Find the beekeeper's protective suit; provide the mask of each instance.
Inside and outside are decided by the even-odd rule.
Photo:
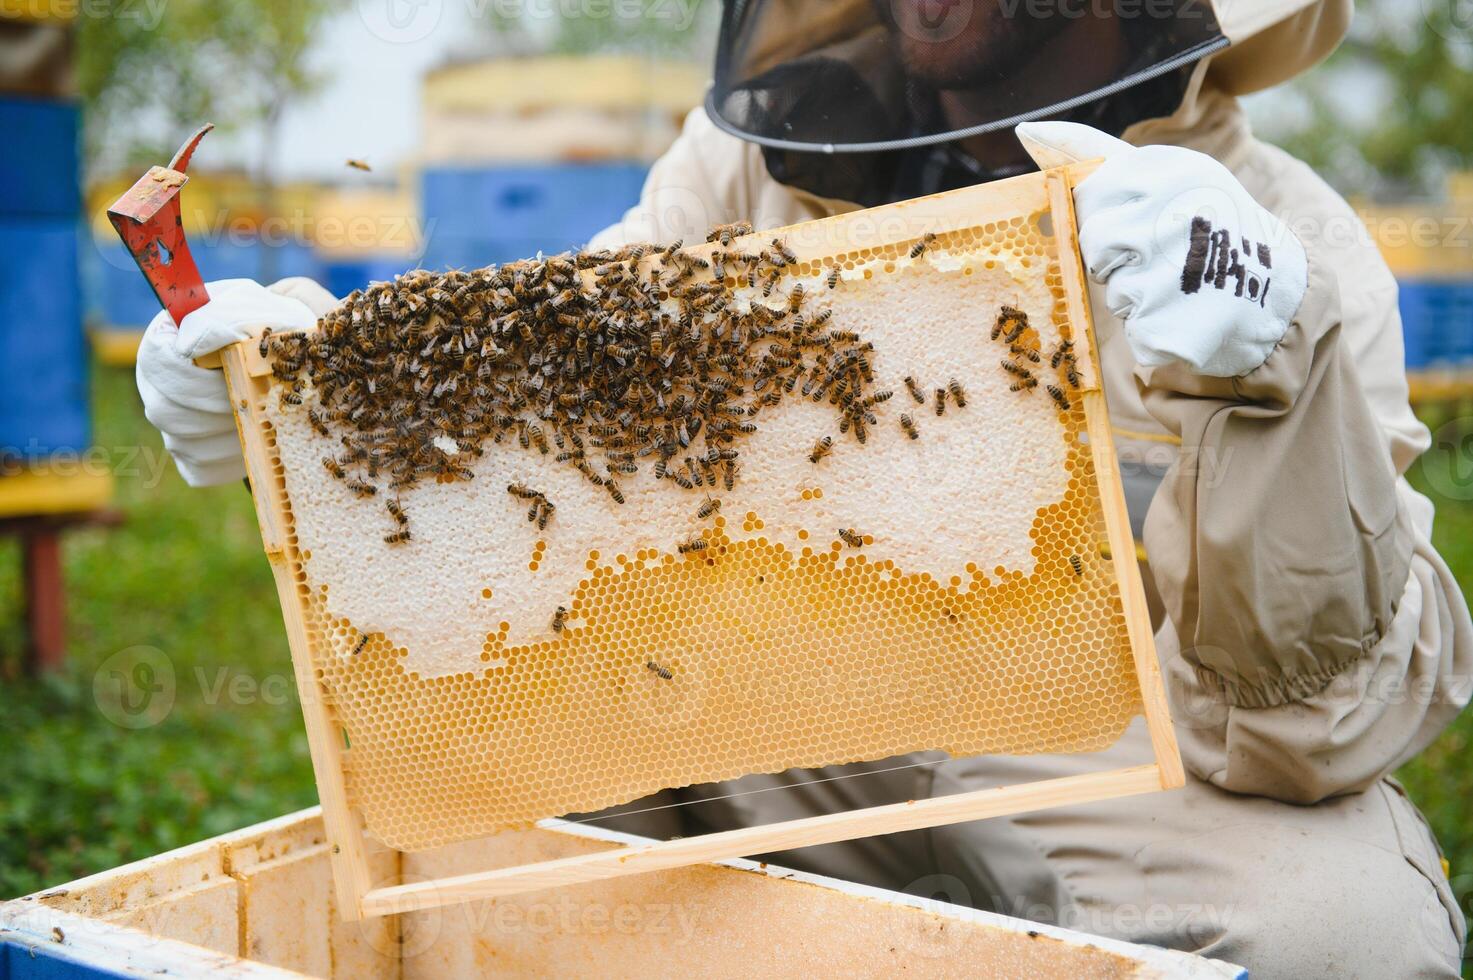
[[[1235,961],[1263,977],[1457,975],[1465,921],[1425,821],[1388,774],[1431,742],[1468,701],[1473,632],[1459,587],[1429,542],[1433,506],[1400,477],[1430,442],[1408,405],[1395,282],[1349,206],[1301,162],[1253,138],[1237,98],[1307,70],[1332,50],[1348,25],[1349,2],[1220,4],[1218,23],[1233,45],[1150,82],[1155,91],[1124,93],[1144,107],[1174,94],[1173,104],[1123,130],[1131,144],[1175,144],[1214,157],[1304,244],[1308,275],[1289,329],[1240,376],[1205,376],[1177,358],[1132,349],[1111,299],[1097,295],[1094,305],[1108,400],[1137,529],[1143,524],[1150,578],[1165,606],[1156,637],[1189,776],[1185,790],[790,852],[778,862],[1133,940],[1195,951]],[[814,112],[816,137],[746,106],[764,100],[805,116],[758,84],[724,94],[719,80],[708,105],[726,129],[770,138],[768,148],[717,127],[706,109],[692,113],[679,140],[653,168],[638,208],[594,241],[701,239],[710,224],[745,219],[770,228],[882,202],[893,185],[906,197],[943,188],[891,175],[917,161],[856,165],[841,154],[800,156],[782,144],[830,138],[838,96]],[[1143,724],[1103,756],[984,757],[827,782],[838,770],[747,779],[673,795],[710,802],[637,815],[625,826],[645,832],[689,833],[1130,765],[1150,756]],[[814,0],[745,32],[794,27],[802,51],[818,49],[838,5]],[[889,137],[880,95],[854,113],[872,124],[871,141]],[[858,202],[822,195],[824,167],[832,165]],[[1091,262],[1085,181],[1078,192],[1085,260]],[[1105,141],[1033,149],[1096,156]],[[1147,175],[1141,195],[1175,176],[1128,159]],[[1157,55],[1157,65],[1205,44],[1194,36]],[[1107,128],[1110,113],[1092,104],[1083,119]],[[944,168],[949,147],[918,165]],[[784,185],[773,170],[821,192]],[[729,796],[784,783],[789,790]],[[841,68],[817,73],[844,85]]]
[[[1115,2],[1116,22],[1070,15],[1091,5],[1000,0],[761,0],[726,4],[713,93],[651,173],[638,206],[594,242],[700,240],[712,224],[746,219],[768,228],[1022,171],[1030,162],[1010,130],[1024,118],[1068,119],[1020,129],[1036,160],[1109,157],[1076,191],[1082,258],[1098,286],[1092,296],[1109,405],[1133,513],[1161,613],[1156,637],[1189,776],[1184,790],[800,850],[777,859],[794,866],[1104,934],[1228,958],[1263,976],[1455,976],[1464,942],[1464,919],[1429,828],[1388,774],[1431,742],[1469,699],[1473,629],[1459,588],[1429,541],[1434,508],[1400,477],[1429,443],[1408,406],[1395,282],[1349,206],[1302,164],[1253,138],[1236,98],[1311,67],[1339,42],[1351,13],[1347,2]],[[1151,757],[1141,725],[1097,756],[989,757],[763,776],[665,794],[685,808],[633,804],[622,826],[652,836],[692,833],[1135,764]],[[242,473],[224,384],[189,361],[267,322],[306,327],[332,300],[310,284],[212,284],[212,301],[176,329],[165,314],[150,327],[139,356],[139,385],[149,414],[190,483],[224,482]]]

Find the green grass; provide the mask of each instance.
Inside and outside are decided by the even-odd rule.
[[[143,417],[130,370],[100,367],[94,372],[95,440],[116,464],[137,470],[117,480],[117,504],[127,517],[121,528],[72,531],[64,539],[67,591],[67,670],[37,682],[17,677],[22,649],[19,549],[13,539],[0,540],[0,786],[0,898],[14,896],[272,817],[315,802],[315,790],[278,605],[248,493],[240,484],[199,491],[186,487],[163,457],[160,439]],[[94,676],[110,656],[136,646],[156,648],[172,665],[177,693],[171,713],[154,727],[132,730],[110,723],[94,699]],[[264,686],[260,696],[250,696],[238,675]]]
[[[140,449],[144,465],[118,479],[118,504],[128,518],[121,528],[72,532],[64,543],[68,591],[68,668],[60,675],[36,681],[18,677],[21,644],[18,552],[13,542],[0,542],[0,741],[0,897],[11,897],[275,816],[315,802],[315,794],[278,606],[247,491],[241,485],[191,491],[163,461],[160,440],[141,415],[130,370],[100,367],[95,371],[96,441],[121,462]],[[1473,820],[1468,817],[1473,771],[1465,750],[1473,736],[1473,713],[1466,713],[1430,748],[1400,774],[1438,834],[1458,879],[1473,874]],[[108,721],[94,697],[94,677],[113,654],[138,646],[156,648],[173,667],[177,696],[171,712],[158,725],[131,731]],[[1473,588],[1473,503],[1440,499],[1436,541],[1466,590]],[[149,477],[154,467],[163,470],[157,485]]]

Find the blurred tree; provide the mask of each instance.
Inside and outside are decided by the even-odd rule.
[[[306,56],[318,24],[327,15],[345,7],[348,0],[171,0],[166,4],[108,4],[106,11],[79,19],[78,81],[86,108],[88,159],[94,171],[166,160],[186,133],[203,121],[212,120],[225,132],[262,127],[262,167],[268,176],[282,110],[289,101],[312,93],[324,79],[308,66]]]
[[[1463,2],[1377,0],[1359,5],[1352,35],[1325,65],[1289,86],[1287,112],[1270,113],[1265,133],[1308,162],[1343,190],[1399,195],[1438,193],[1447,171],[1473,166],[1473,53],[1473,16]]]

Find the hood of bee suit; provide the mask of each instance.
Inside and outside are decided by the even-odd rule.
[[[1333,50],[1348,28],[1352,0],[1067,0],[726,0],[723,11],[714,78],[705,103],[709,116],[722,129],[772,150],[806,154],[871,154],[941,143],[1005,129],[1032,118],[1076,118],[1119,133],[1135,122],[1173,114],[1197,89],[1185,79],[1203,64],[1210,85],[1234,96],[1269,87],[1310,68]]]

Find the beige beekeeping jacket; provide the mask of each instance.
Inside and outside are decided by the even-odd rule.
[[[1156,635],[1186,763],[1195,776],[1229,790],[1306,803],[1363,789],[1425,747],[1467,703],[1473,667],[1473,625],[1458,586],[1429,541],[1434,507],[1400,477],[1429,444],[1428,434],[1409,409],[1395,281],[1353,210],[1305,165],[1252,136],[1236,96],[1277,83],[1319,62],[1342,38],[1351,13],[1349,0],[1292,3],[1232,0],[1217,11],[1232,46],[1198,66],[1181,107],[1171,116],[1138,124],[1124,134],[1130,142],[1177,144],[1208,153],[1230,168],[1259,202],[1297,232],[1309,256],[1308,289],[1289,331],[1263,366],[1237,379],[1201,378],[1179,368],[1138,369],[1118,324],[1099,303],[1094,307],[1106,390],[1122,462],[1161,460],[1167,468],[1143,521],[1148,570],[1167,610]],[[674,145],[653,167],[638,205],[592,244],[701,238],[712,224],[745,219],[763,229],[854,209],[854,205],[816,199],[775,182],[757,148],[719,130],[697,109]]]

